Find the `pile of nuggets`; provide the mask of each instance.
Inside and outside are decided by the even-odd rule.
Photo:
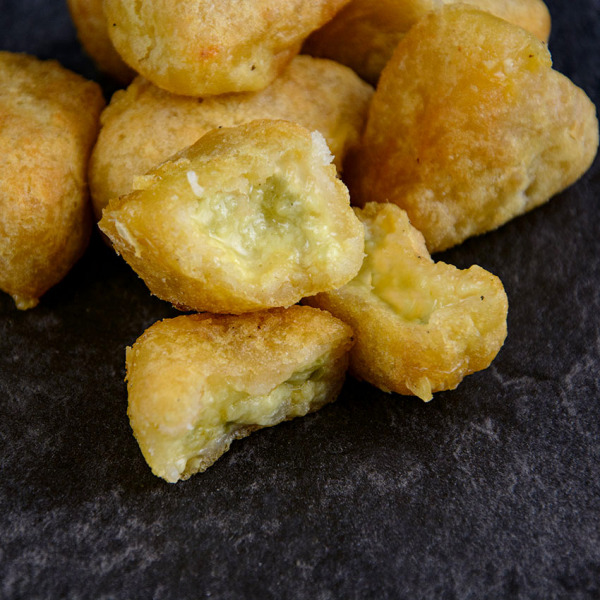
[[[582,90],[552,68],[547,45],[551,19],[542,0],[471,0],[467,5],[448,0],[252,0],[180,0],[68,0],[83,45],[101,69],[128,87],[115,93],[106,108],[99,87],[51,62],[0,52],[0,288],[11,295],[19,309],[27,309],[64,276],[86,248],[95,214],[104,237],[146,283],[150,291],[188,314],[153,324],[126,353],[130,425],[153,473],[172,483],[208,468],[238,437],[318,409],[338,395],[347,372],[384,390],[431,400],[433,392],[455,388],[466,375],[490,366],[506,337],[507,298],[500,279],[477,266],[464,270],[431,259],[431,254],[493,229],[548,200],[580,177],[591,165],[599,142],[595,108]]]

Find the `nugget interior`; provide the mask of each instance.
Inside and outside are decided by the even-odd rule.
[[[455,388],[466,375],[487,367],[500,349],[506,336],[507,298],[499,279],[478,266],[463,271],[442,262],[434,263],[429,255],[422,235],[410,225],[405,212],[391,204],[368,203],[363,210],[355,209],[365,228],[365,245],[366,257],[358,276],[341,289],[306,299],[306,303],[323,308],[351,325],[356,334],[357,342],[351,354],[351,369],[354,374],[386,391],[416,395],[425,400],[431,399],[432,392]]]
[[[187,478],[196,472],[203,471],[228,449],[232,440],[248,435],[251,431],[314,411],[335,398],[343,382],[351,340],[351,329],[327,313],[306,307],[295,306],[289,309],[276,309],[242,316],[220,315],[202,315],[184,316],[158,323],[148,329],[127,353],[127,363],[130,422],[145,458],[155,474],[171,482]]]
[[[233,129],[215,131],[149,175],[136,180],[137,191],[109,204],[99,225],[117,249],[146,282],[153,293],[175,305],[201,311],[240,313],[275,306],[289,306],[314,290],[333,289],[351,279],[358,271],[362,258],[363,231],[350,207],[347,190],[336,177],[330,154],[322,137],[290,123],[264,121]]]

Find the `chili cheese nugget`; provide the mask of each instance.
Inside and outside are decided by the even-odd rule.
[[[109,38],[107,23],[103,8],[103,0],[67,0],[68,7],[82,45],[86,52],[94,61],[100,70],[110,75],[120,82],[126,84],[134,78],[134,72],[120,57]]]
[[[329,20],[349,0],[250,0],[243,2],[235,0],[180,0],[176,3],[166,0],[143,2],[136,0],[105,0],[104,6],[108,21],[110,35],[115,47],[128,64],[145,77],[160,87],[177,94],[196,96],[214,95],[231,92],[260,90],[267,86],[299,51],[302,41],[313,31]]]
[[[179,151],[190,145],[207,132],[220,126],[230,127],[258,119],[282,119],[296,122],[311,130],[318,130],[323,134],[339,168],[348,149],[356,145],[362,132],[373,89],[347,68],[331,61],[302,56],[294,58],[282,74],[263,91],[231,94],[203,99],[175,95],[160,89],[141,77],[136,79],[127,90],[116,93],[101,118],[102,128],[90,162],[90,185],[94,207],[98,218],[110,199],[131,192],[134,176],[143,174]]]
[[[305,299],[306,303],[327,310],[351,326],[355,333],[356,343],[351,352],[350,367],[352,373],[383,390],[417,396],[426,401],[431,399],[433,392],[455,388],[465,376],[489,366],[503,344],[506,335],[507,299],[502,284],[498,278],[476,265],[464,271],[442,262],[434,263],[428,254],[422,235],[410,224],[405,212],[394,205],[371,202],[363,210],[355,209],[365,228],[365,261],[357,277],[341,289]]]
[[[91,227],[91,222],[85,175],[89,153],[97,135],[99,115],[104,103],[99,86],[63,68],[55,61],[43,62],[30,56],[0,52],[0,289],[10,294],[20,310],[34,307],[45,292],[63,278],[83,252],[87,244]]]
[[[180,307],[198,311],[237,313],[294,304],[304,296],[338,287],[351,279],[358,272],[363,256],[363,229],[349,205],[348,191],[336,175],[326,143],[320,134],[285,121],[256,121],[234,128],[210,131],[195,144],[136,182],[138,191],[110,202],[99,225],[116,249],[143,279],[154,294]]]
[[[371,104],[366,130],[355,161],[347,166],[352,197],[358,205],[373,198],[394,202],[407,211],[412,224],[424,234],[430,252],[445,249],[471,236],[494,229],[511,219],[541,204],[571,184],[587,170],[595,155],[598,143],[598,125],[594,106],[585,93],[562,75],[551,69],[551,58],[544,44],[522,29],[489,14],[464,6],[449,6],[423,19],[404,37],[384,71]]]
[[[311,35],[305,42],[304,51],[312,55],[330,58],[350,67],[366,80],[374,84],[401,39],[416,22],[430,12],[449,4],[454,4],[456,0],[380,0],[376,2],[369,0],[352,0],[333,19]],[[542,0],[466,0],[467,4],[488,12],[522,27],[534,34],[542,41],[547,42],[550,32],[551,19],[547,8]]]
[[[307,414],[334,400],[342,387],[348,362],[348,351],[352,344],[352,333],[349,327],[326,312],[295,305],[288,309],[276,309],[239,316],[206,314],[182,316],[154,324],[127,351],[128,412],[132,429],[144,456],[154,474],[172,483],[207,469],[228,449],[232,441],[246,436],[254,430]]]

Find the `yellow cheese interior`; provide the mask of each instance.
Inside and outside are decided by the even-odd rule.
[[[365,248],[366,256],[358,276],[348,285],[368,287],[373,295],[388,306],[403,320],[417,324],[427,324],[434,312],[442,308],[460,305],[461,301],[479,293],[482,284],[469,277],[463,277],[458,269],[446,264],[433,262],[420,236],[411,227],[406,215],[403,211],[400,218],[397,213],[381,214],[374,220],[365,220]]]
[[[153,465],[153,470],[168,481],[174,482],[204,469],[229,448],[230,442],[236,438],[236,433],[246,428],[256,429],[274,425],[284,420],[304,415],[312,409],[320,407],[328,398],[330,391],[326,375],[327,355],[316,363],[302,370],[294,372],[292,376],[265,395],[253,395],[216,380],[212,386],[209,377],[204,388],[194,392],[199,396],[195,399],[200,407],[196,421],[185,424],[189,432],[185,436],[178,432],[163,432],[160,425],[149,423],[144,440],[140,440],[143,452],[152,458],[148,462]]]
[[[188,171],[185,179],[180,176],[171,183],[168,194],[184,201],[177,204],[175,216],[180,223],[181,236],[187,236],[187,254],[182,254],[188,270],[193,272],[198,265],[198,246],[212,248],[211,254],[219,261],[236,269],[236,275],[250,283],[259,282],[269,274],[277,279],[276,272],[285,270],[288,278],[290,267],[303,274],[307,268],[317,272],[324,271],[343,254],[342,242],[336,244],[336,237],[331,233],[335,228],[332,217],[323,211],[324,201],[313,178],[299,166],[278,169],[267,176],[247,172],[229,184],[227,191],[207,189],[197,181],[195,171]],[[183,226],[191,221],[196,227]]]

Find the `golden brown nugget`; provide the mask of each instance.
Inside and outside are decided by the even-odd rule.
[[[100,70],[108,74],[121,83],[128,84],[133,78],[135,73],[121,58],[109,38],[106,18],[104,13],[102,0],[67,0],[68,7],[82,45],[86,52],[94,61]]]
[[[426,401],[431,399],[433,392],[455,388],[465,376],[488,367],[502,346],[506,336],[507,298],[500,280],[476,265],[464,271],[442,262],[434,263],[429,255],[422,236],[410,223],[405,212],[394,205],[371,202],[362,209],[355,209],[365,228],[365,261],[357,277],[341,289],[305,299],[305,303],[325,309],[351,326],[355,333],[356,343],[351,352],[350,367],[352,373],[383,390],[417,396]]]
[[[592,163],[598,144],[598,124],[593,104],[582,90],[552,68],[547,46],[522,29],[492,15],[464,6],[449,6],[423,19],[404,37],[384,71],[372,101],[362,145],[347,170],[353,200],[357,205],[374,198],[395,203],[407,211],[412,224],[424,234],[430,252],[441,251],[471,236],[489,231],[547,201],[581,176]]]
[[[240,316],[207,314],[182,316],[154,324],[127,351],[128,412],[132,429],[143,454],[153,473],[169,482],[175,482],[207,469],[229,448],[232,441],[249,435],[252,431],[313,412],[335,399],[344,381],[353,334],[349,327],[329,314],[309,307],[294,306],[288,309],[276,309]]]
[[[90,187],[97,219],[110,199],[131,192],[134,176],[143,174],[177,152],[192,144],[205,133],[220,126],[233,127],[256,119],[282,119],[296,122],[310,130],[318,130],[324,135],[339,170],[348,150],[357,144],[363,129],[372,89],[349,69],[331,61],[302,56],[294,58],[281,75],[263,91],[231,94],[203,99],[175,95],[160,89],[141,77],[137,78],[126,91],[117,92],[102,115],[102,128],[90,162]]]
[[[304,296],[339,287],[354,277],[362,263],[364,242],[363,228],[350,207],[348,191],[338,178],[322,135],[285,121],[254,121],[241,127],[219,129],[208,133],[192,146],[136,181],[137,191],[110,202],[99,225],[116,249],[143,279],[154,294],[181,308],[219,313],[240,313],[296,303]]]
[[[135,0],[105,0],[104,6],[109,26],[109,33],[116,49],[131,67],[158,86],[177,94],[196,96],[215,95],[232,92],[260,90],[267,86],[299,51],[303,40],[312,32],[329,20],[349,0],[252,0],[241,2],[234,0],[192,0],[140,2]]]
[[[453,0],[380,0],[376,2],[372,0],[352,0],[333,19],[311,35],[304,44],[304,51],[311,55],[329,58],[351,67],[365,80],[375,84],[398,43],[415,23],[433,10],[437,10],[446,5],[458,3]],[[526,29],[546,43],[550,33],[551,19],[547,8],[542,0],[466,0],[465,3],[495,15]]]
[[[0,289],[10,294],[20,310],[34,307],[45,292],[62,279],[82,254],[88,242],[91,225],[91,217],[86,186],[86,168],[90,151],[98,131],[99,115],[104,103],[100,89],[95,83],[87,81],[53,61],[43,62],[31,56],[0,52]]]

